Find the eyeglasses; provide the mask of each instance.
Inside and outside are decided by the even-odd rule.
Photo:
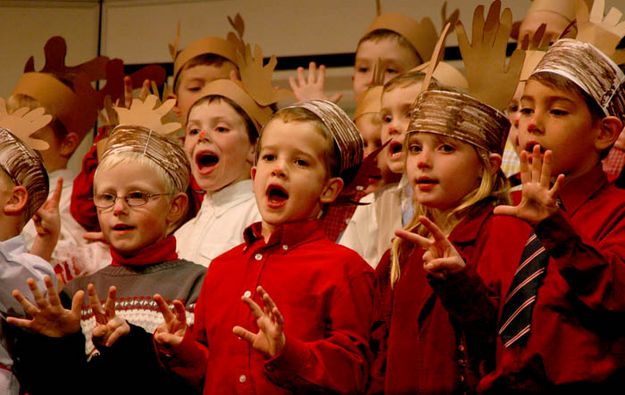
[[[135,191],[123,196],[116,196],[115,194],[107,193],[96,194],[93,199],[94,204],[97,208],[106,209],[113,207],[118,199],[123,199],[129,207],[137,207],[142,206],[148,203],[148,201],[161,196],[171,195],[171,193],[164,193],[156,194],[140,191]]]

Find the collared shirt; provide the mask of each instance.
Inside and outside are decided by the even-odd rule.
[[[195,324],[192,330],[187,330],[184,340],[174,351],[174,358],[166,362],[176,373],[198,383],[204,378],[204,394],[245,393],[303,393],[322,390],[340,393],[362,393],[366,384],[368,368],[368,338],[374,293],[374,272],[355,252],[327,240],[317,220],[285,224],[265,242],[261,235],[261,222],[246,228],[244,243],[215,259],[208,270],[196,308]],[[239,325],[255,333],[258,329],[255,318],[241,298],[245,293],[262,306],[256,290],[261,285],[269,294],[284,317],[285,348],[273,358],[266,357],[232,333],[233,326]]]
[[[369,265],[375,268],[386,250],[390,248],[395,229],[401,229],[404,212],[413,206],[406,192],[409,184],[407,177],[403,176],[399,183],[390,184],[372,194],[373,204],[359,206],[356,210],[338,243],[358,252]],[[367,196],[360,202],[366,202]]]
[[[526,345],[508,348],[503,347],[501,338],[497,336],[496,371],[486,377],[481,384],[482,389],[492,389],[498,391],[533,388],[537,385],[547,385],[547,390],[556,390],[548,386],[600,385],[621,376],[614,383],[623,383],[625,339],[625,227],[625,192],[609,184],[602,168],[598,165],[589,172],[564,184],[559,194],[562,209],[534,227],[534,231],[550,256],[546,278],[539,289],[532,317],[530,336]],[[507,294],[522,252],[531,230],[527,224],[515,224],[515,218],[503,218],[494,224],[482,259],[490,263],[494,270],[484,272],[484,281],[490,290],[499,290],[502,299]],[[499,303],[499,315],[504,306]],[[473,298],[465,293],[464,299]]]
[[[230,185],[219,191],[205,196],[198,214],[174,233],[177,240],[177,252],[180,258],[208,267],[213,259],[219,255],[240,244],[243,240],[243,230],[252,223],[259,221],[260,217],[253,192],[251,180],[245,180]]]
[[[19,289],[29,300],[31,293],[26,282],[28,278],[33,278],[40,290],[45,290],[43,278],[46,274],[55,280],[54,272],[50,264],[37,256],[27,253],[22,235],[0,242],[0,311],[3,321],[6,316],[25,316],[23,309],[11,294],[13,289]],[[0,374],[0,394],[19,394],[19,384],[13,375],[5,368]],[[0,364],[9,369],[12,365],[12,360],[8,352],[3,332],[2,325],[0,325]]]

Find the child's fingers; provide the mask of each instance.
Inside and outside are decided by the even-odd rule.
[[[99,298],[96,293],[95,286],[90,282],[87,287],[88,298],[89,300],[90,306],[94,314],[97,323],[106,324],[107,321],[105,312],[102,306]]]
[[[29,278],[27,281],[27,284],[30,290],[34,300],[36,304],[39,308],[45,308],[48,306],[48,302],[40,291],[37,285],[33,279]]]
[[[540,147],[537,143],[533,148],[532,154],[531,173],[531,182],[540,182],[540,178],[542,169],[542,156],[540,151]]]
[[[181,301],[177,300],[174,300],[173,303],[175,316],[178,321],[186,325],[186,309],[184,305]]]
[[[86,241],[106,242],[103,232],[84,232],[82,236]]]
[[[40,311],[38,307],[33,304],[27,299],[24,296],[19,290],[13,290],[12,295],[21,305],[27,315],[32,317],[39,313]]]
[[[84,291],[82,290],[78,290],[74,295],[72,299],[72,303],[71,310],[73,315],[77,317],[81,317],[80,316],[82,305],[84,298]]]
[[[256,319],[261,318],[264,314],[263,310],[259,307],[259,305],[255,303],[252,299],[247,296],[244,295],[242,298],[243,302],[247,304],[252,314]]]
[[[516,206],[506,205],[499,205],[494,208],[493,213],[497,215],[502,215],[515,216],[517,211],[517,207]]]
[[[460,271],[464,268],[464,262],[460,261],[455,257],[448,257],[444,258],[439,258],[431,260],[424,264],[424,270],[430,273],[452,273]]]
[[[565,179],[566,178],[564,174],[559,174],[556,178],[556,179],[552,187],[549,191],[550,196],[553,200],[559,191]]]
[[[325,84],[325,69],[326,71],[325,65],[320,65],[318,71],[316,81],[319,85],[324,86]]]
[[[426,249],[430,248],[434,242],[431,240],[422,236],[416,234],[403,229],[395,229],[395,235],[400,238],[407,241],[420,246],[421,248]]]
[[[526,151],[522,150],[519,157],[520,161],[520,167],[521,183],[524,184],[530,182],[530,178],[529,157],[530,154]]]
[[[552,150],[548,150],[544,152],[541,174],[540,183],[544,188],[549,188],[550,183],[551,179],[551,175],[552,165],[551,167],[552,159]]]
[[[337,103],[342,99],[343,95],[342,93],[337,93],[328,98],[330,99],[329,100],[335,103]]]
[[[59,205],[62,190],[64,181],[62,177],[59,177],[57,180],[56,186],[54,191],[50,198],[47,200],[53,204],[53,207],[58,207]]]
[[[111,318],[115,316],[115,311],[116,295],[117,291],[115,286],[110,286],[109,289],[106,301],[105,302],[104,310],[106,313],[107,317]]]
[[[253,344],[256,338],[256,334],[255,334],[240,326],[234,326],[232,330],[234,334],[240,338],[245,340],[251,344]]]
[[[306,79],[304,75],[304,69],[303,67],[299,67],[297,68],[297,72],[298,82],[299,86],[306,84]]]
[[[421,222],[432,235],[435,241],[441,243],[445,245],[450,245],[449,241],[445,235],[437,225],[428,218],[424,216],[419,216],[419,222]]]
[[[61,302],[59,296],[59,295],[51,278],[51,277],[47,276],[44,276],[44,282],[46,286],[48,295],[48,299],[51,306],[57,307],[61,306]]]
[[[21,328],[27,329],[31,328],[31,324],[33,320],[14,317],[7,317],[7,322],[11,325]]]
[[[317,67],[315,62],[310,62],[309,64],[308,77],[308,83],[311,84],[315,84],[317,80],[317,75],[316,77],[317,71]]]
[[[122,322],[110,335],[106,341],[105,346],[110,347],[120,338],[128,334],[129,332],[129,327],[124,323],[126,322]]]
[[[175,317],[174,313],[169,309],[169,307],[160,294],[154,294],[153,298],[157,305],[166,323],[170,324],[173,320],[174,322]]]
[[[133,96],[132,80],[129,76],[125,76],[123,81],[124,83],[124,103],[123,107],[130,108],[132,102]]]

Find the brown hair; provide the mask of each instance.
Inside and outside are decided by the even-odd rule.
[[[175,77],[174,84],[174,92],[177,93],[180,86],[181,77],[183,73],[187,70],[196,66],[202,65],[206,65],[208,66],[213,65],[216,67],[222,67],[224,64],[229,63],[233,65],[238,74],[238,67],[232,62],[228,59],[220,55],[209,53],[203,54],[193,57],[184,64]]]
[[[357,53],[359,48],[362,43],[367,41],[378,42],[384,40],[390,40],[396,42],[399,46],[407,49],[414,53],[418,61],[417,65],[420,64],[424,61],[416,49],[406,38],[394,31],[385,29],[378,29],[370,32],[363,36],[359,41],[357,46],[356,53]]]
[[[421,71],[414,70],[410,70],[397,76],[386,82],[383,86],[383,93],[393,90],[397,88],[405,88],[411,86],[415,84],[423,81],[425,77],[425,73]]]
[[[313,124],[315,128],[323,137],[327,144],[327,148],[324,153],[325,165],[330,177],[341,177],[339,165],[339,149],[334,140],[330,132],[318,116],[306,109],[299,107],[288,107],[277,111],[271,120],[265,126],[265,130],[273,120],[278,119],[285,123],[294,122],[309,122]],[[255,163],[259,157],[260,151],[262,147],[262,132],[257,144]],[[348,180],[344,180],[347,185]]]
[[[243,119],[248,137],[249,140],[252,145],[256,144],[259,136],[259,132],[255,124],[247,113],[236,103],[232,100],[226,97],[219,95],[209,95],[201,98],[196,101],[189,109],[189,114],[193,108],[204,103],[210,103],[223,101],[232,107],[239,116]]]

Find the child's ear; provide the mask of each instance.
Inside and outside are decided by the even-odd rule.
[[[252,181],[254,181],[256,174],[257,169],[256,166],[253,166],[251,169],[251,177]]]
[[[334,202],[339,195],[343,188],[344,184],[342,178],[338,177],[333,177],[328,180],[325,185],[320,197],[320,202],[323,204],[328,204]]]
[[[71,157],[77,148],[81,140],[77,133],[69,132],[63,139],[60,148],[60,155],[67,158]]]
[[[188,197],[185,193],[179,192],[181,193],[176,194],[171,201],[169,211],[167,215],[167,221],[171,224],[175,223],[182,218],[182,217],[186,212],[188,204]]]
[[[493,153],[489,154],[489,160],[491,167],[491,174],[495,174],[501,168],[502,160],[502,156],[496,153]]]
[[[600,120],[598,125],[599,129],[598,133],[595,139],[595,146],[598,151],[602,151],[608,148],[614,144],[618,138],[620,134],[623,129],[623,125],[621,121],[617,117],[613,116],[607,116]]]
[[[3,208],[3,212],[7,215],[13,216],[22,215],[26,209],[28,201],[28,192],[24,186],[14,186],[11,192],[11,196],[5,204]]]
[[[251,144],[251,146],[248,152],[246,159],[246,161],[252,165],[254,164],[256,152],[256,144]]]

